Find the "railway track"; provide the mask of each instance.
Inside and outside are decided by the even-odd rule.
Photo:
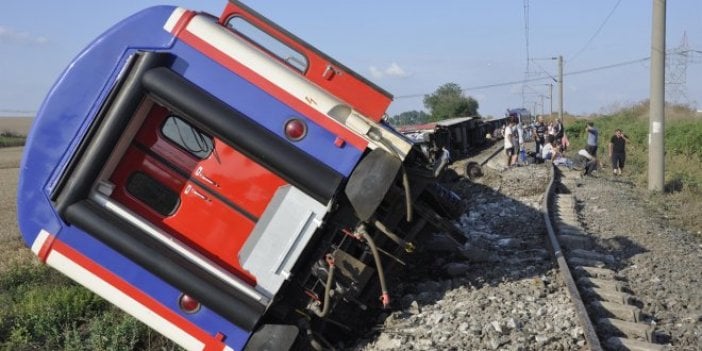
[[[516,168],[505,172],[493,171],[489,164],[495,159],[501,160],[501,143],[468,160],[463,160],[451,166],[461,175],[470,161],[484,166],[485,175],[470,181],[465,178],[447,185],[470,202],[470,209],[454,223],[466,237],[466,244],[455,253],[451,240],[446,240],[440,231],[426,237],[424,242],[417,242],[417,254],[422,256],[410,260],[409,275],[397,278],[391,293],[396,297],[392,311],[373,328],[377,333],[346,349],[361,350],[566,350],[579,349],[585,345],[582,330],[575,321],[575,314],[567,294],[560,286],[560,279],[544,240],[545,228],[541,211],[541,202],[548,179],[547,168],[540,165]]]
[[[549,249],[558,267],[560,274],[574,307],[589,350],[629,350],[652,351],[667,350],[666,346],[656,343],[655,325],[648,321],[640,307],[644,303],[637,298],[623,276],[616,271],[617,263],[614,257],[610,254],[598,252],[593,240],[579,222],[574,195],[569,192],[568,187],[575,185],[573,174],[562,182],[564,178],[559,168],[549,164],[549,183],[544,193],[542,205]],[[491,159],[500,154],[501,148],[497,147],[495,151],[487,150],[477,161],[467,162],[465,176],[471,176],[471,163],[485,166]],[[473,174],[481,173],[472,169]]]
[[[442,242],[440,232],[418,245],[419,253],[426,255],[392,293],[400,298],[395,303],[395,309],[373,328],[377,333],[348,349],[367,351],[412,349],[417,350],[639,350],[650,351],[667,350],[669,346],[657,344],[655,326],[641,309],[643,303],[617,270],[623,266],[611,255],[599,249],[594,238],[583,228],[574,197],[568,188],[576,185],[571,174],[564,176],[558,169],[549,165],[532,165],[505,170],[501,165],[501,145],[496,145],[471,158],[452,165],[463,178],[454,184],[453,190],[472,202],[468,212],[455,223],[468,239],[466,246],[472,254],[467,258],[450,251],[450,243]],[[467,180],[470,163],[481,165],[485,175],[471,181]]]
[[[557,265],[565,288],[569,295],[589,349],[594,351],[603,350],[629,350],[652,351],[666,350],[666,346],[656,343],[655,325],[648,321],[639,306],[643,304],[628,285],[625,278],[616,271],[617,263],[614,257],[610,254],[598,252],[593,240],[579,222],[574,195],[569,192],[568,187],[576,185],[572,176],[564,179],[560,168],[549,165],[549,183],[544,193],[542,206],[549,250]],[[477,161],[469,161],[466,166],[465,176],[471,175],[471,163],[484,166],[492,159],[500,154],[501,148],[494,150],[487,150]],[[472,169],[473,174],[481,173]]]
[[[560,273],[575,309],[589,349],[594,351],[601,350],[630,350],[653,351],[666,350],[667,346],[656,343],[655,328],[645,317],[640,307],[643,303],[636,296],[622,276],[616,271],[617,263],[612,255],[598,252],[592,239],[580,224],[576,208],[576,202],[568,187],[574,185],[571,177],[562,182],[563,176],[558,167],[550,167],[550,181],[543,199],[544,216],[550,249],[558,265]]]

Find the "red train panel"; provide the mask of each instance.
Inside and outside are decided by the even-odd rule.
[[[219,20],[222,25],[228,26],[231,19],[239,17],[262,30],[300,54],[308,62],[297,62],[290,65],[295,69],[299,71],[309,80],[350,105],[355,109],[376,122],[381,120],[392,100],[392,95],[326,55],[284,29],[269,21],[254,11],[239,2],[229,2],[221,15]],[[283,58],[288,64],[290,64],[290,60]]]

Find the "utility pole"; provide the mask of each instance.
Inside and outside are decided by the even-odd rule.
[[[541,94],[539,95],[541,102],[540,100],[541,108],[541,115],[544,115],[544,100],[545,96]]]
[[[542,58],[534,58],[531,60],[554,60],[552,61],[559,60],[559,77],[558,79],[546,71],[542,69],[554,82],[562,82],[563,76],[563,67],[562,56],[557,57],[553,56],[554,57]],[[553,117],[553,82],[548,84],[544,84],[549,86],[549,90],[550,110],[549,118]],[[561,98],[561,113],[559,114],[559,118],[562,122],[562,105],[563,96],[562,98],[563,93],[561,88],[560,92]]]
[[[664,173],[665,169],[664,148],[665,116],[665,61],[666,47],[665,43],[666,27],[666,0],[653,0],[652,31],[650,81],[650,112],[649,135],[649,156],[648,179],[648,189],[652,191],[664,191]]]
[[[563,85],[563,59],[562,55],[558,55],[559,71],[559,77],[558,81],[559,87],[559,119],[562,125],[564,125],[563,120],[563,108],[564,104]]]
[[[549,118],[552,118],[553,114],[553,101],[552,97],[553,93],[553,84],[551,83],[549,83],[549,92],[550,110]]]

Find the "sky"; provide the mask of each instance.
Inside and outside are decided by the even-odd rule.
[[[550,58],[562,56],[564,60],[564,110],[579,115],[610,113],[648,98],[650,89],[650,72],[652,0],[453,0],[431,1],[401,0],[361,0],[351,1],[305,0],[289,1],[243,0],[247,5],[394,95],[394,100],[387,112],[391,116],[405,111],[424,110],[423,98],[445,83],[456,83],[479,102],[479,113],[484,116],[502,116],[507,108],[525,107],[539,114],[558,110],[558,61]],[[55,80],[81,49],[116,22],[144,8],[155,5],[170,4],[219,15],[226,0],[122,0],[118,1],[88,0],[39,1],[1,0],[0,10],[0,115],[34,114]],[[672,50],[681,46],[686,33],[688,60],[679,54],[667,56],[672,69],[667,75],[677,89],[667,92],[667,99],[702,108],[702,21],[702,0],[667,0],[667,49]]]

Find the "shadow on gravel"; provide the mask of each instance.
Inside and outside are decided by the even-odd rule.
[[[561,243],[565,250],[585,250],[591,252],[590,261],[586,260],[582,262],[593,266],[619,271],[629,265],[628,261],[631,257],[650,251],[632,240],[627,236],[621,235],[609,238],[596,237],[588,234],[588,228],[583,226],[579,222],[574,224],[570,223],[562,223],[557,230],[559,237],[566,235],[572,235],[579,239],[567,241]],[[556,194],[571,194],[571,191],[563,183],[556,190]],[[581,213],[584,205],[582,201],[574,203],[576,213]],[[634,185],[629,181],[615,179],[610,181],[630,185]],[[582,183],[576,183],[572,186],[585,187],[589,185]],[[571,246],[565,245],[570,242]],[[601,209],[601,211],[606,211],[606,209]]]

